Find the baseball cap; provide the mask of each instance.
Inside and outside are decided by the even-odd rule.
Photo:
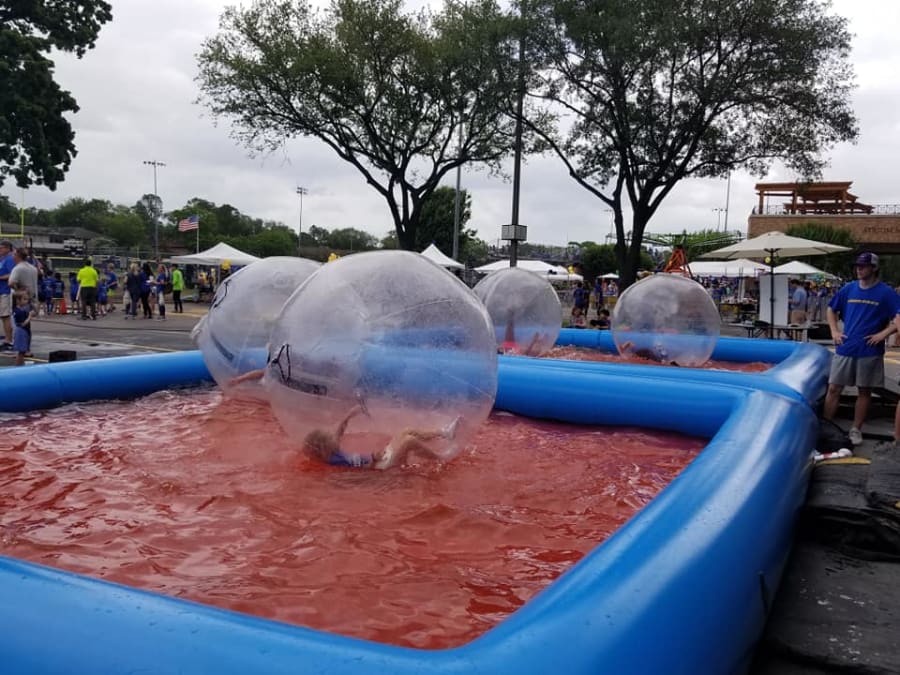
[[[860,266],[869,265],[876,268],[878,267],[878,257],[876,254],[869,252],[862,252],[857,258],[855,262],[854,266]]]

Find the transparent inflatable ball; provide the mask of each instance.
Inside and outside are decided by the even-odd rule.
[[[274,322],[286,300],[320,265],[314,261],[295,257],[268,257],[252,263],[226,278],[217,288],[209,312],[194,329],[192,336],[201,351],[206,365],[216,382],[226,390],[231,388],[231,380],[240,375],[265,366],[268,342]]]
[[[497,384],[497,357],[492,326],[483,305],[461,281],[420,254],[402,251],[375,251],[343,257],[321,267],[284,305],[271,335],[269,361],[263,382],[269,402],[284,430],[299,443],[320,432],[334,433],[341,421],[354,412],[340,441],[342,454],[373,455],[409,429],[429,437],[428,448],[441,459],[450,459],[485,420],[493,406]],[[451,428],[453,433],[434,433]]]
[[[492,272],[472,289],[484,304],[492,321],[497,348],[503,353],[522,354],[538,357],[548,352],[556,342],[561,328],[561,305],[556,292],[548,281],[537,274],[517,267]]]
[[[720,335],[720,317],[714,301],[699,283],[683,276],[670,274],[657,274],[639,281],[627,288],[619,297],[611,317],[611,332],[619,353],[624,356],[634,356],[664,363],[690,367],[699,367],[709,360]]]

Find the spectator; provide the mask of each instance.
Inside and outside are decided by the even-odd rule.
[[[878,279],[878,256],[864,251],[857,258],[855,264],[857,281],[844,285],[831,300],[827,312],[827,317],[835,347],[824,408],[824,417],[831,420],[837,412],[840,396],[845,386],[856,386],[858,390],[852,426],[848,434],[852,445],[860,445],[863,441],[861,430],[866,419],[873,389],[884,385],[884,340],[896,329],[900,329],[900,296],[892,288]],[[838,317],[843,321],[843,329],[838,328]]]
[[[182,273],[177,263],[172,264],[172,270],[171,279],[174,310],[177,313],[183,313],[183,306],[181,298],[182,291],[184,290],[184,281]]]
[[[93,266],[90,258],[85,258],[84,265],[78,273],[77,278],[81,300],[82,319],[85,320],[89,319],[88,312],[90,309],[90,318],[96,321],[97,315],[97,288],[99,280],[99,274]]]
[[[599,329],[610,329],[610,312],[604,308],[599,310],[598,311],[598,318],[590,320],[590,326]]]
[[[0,321],[3,327],[4,340],[0,347],[0,351],[11,351],[13,347],[13,326],[11,318],[12,308],[9,283],[9,276],[15,264],[12,255],[12,242],[3,239],[0,243]]]
[[[130,266],[126,278],[126,290],[129,300],[129,304],[125,312],[125,319],[129,318],[136,319],[137,306],[142,294],[142,286],[141,271],[137,263],[133,262]]]
[[[20,289],[14,293],[16,306],[13,313],[15,323],[14,334],[14,349],[16,353],[15,366],[24,366],[24,358],[30,354],[31,336],[31,320],[34,314],[30,296],[28,290]]]
[[[806,323],[807,317],[807,292],[801,283],[798,279],[791,279],[790,283],[791,291],[791,295],[789,303],[790,315],[790,324],[798,325]]]
[[[37,301],[38,297],[38,271],[36,267],[28,262],[25,249],[16,249],[13,254],[13,260],[15,264],[8,278],[8,284],[14,290],[22,289],[29,293],[29,300],[33,303]]]
[[[143,309],[143,319],[152,319],[153,313],[150,304],[150,299],[153,276],[153,273],[149,263],[145,262],[141,268],[140,275],[140,298]]]

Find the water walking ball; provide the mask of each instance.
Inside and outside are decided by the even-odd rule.
[[[230,380],[246,372],[264,367],[266,361],[267,345],[274,322],[284,303],[290,296],[320,265],[314,261],[295,257],[269,257],[252,263],[230,276],[218,286],[208,313],[194,329],[191,334],[202,353],[208,369],[218,384],[225,389],[230,388]]]
[[[496,345],[502,352],[539,356],[550,350],[557,340],[561,327],[561,305],[557,295],[550,283],[535,273],[515,267],[492,272],[472,289],[485,305],[493,323]]]
[[[450,459],[483,422],[493,406],[497,385],[497,357],[492,326],[485,308],[471,290],[450,273],[419,254],[402,251],[374,251],[342,257],[324,265],[285,302],[271,335],[269,359],[262,385],[282,428],[300,443],[312,432],[335,432],[343,419],[351,418],[339,443],[344,453],[363,455],[380,451],[406,430],[414,430],[440,459]]]
[[[720,334],[720,318],[714,301],[700,284],[683,276],[663,273],[647,277],[628,287],[619,297],[611,316],[611,332],[619,353],[624,356],[638,356],[656,361],[690,367],[700,366],[708,360],[714,349]]]

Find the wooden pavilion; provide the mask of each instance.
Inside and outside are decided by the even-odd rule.
[[[792,215],[797,214],[871,214],[874,206],[857,201],[858,197],[849,191],[852,181],[835,181],[833,182],[783,183],[757,183],[755,187],[759,198],[759,207],[757,213],[764,214],[767,197],[787,197],[791,200],[783,203],[783,213]]]

